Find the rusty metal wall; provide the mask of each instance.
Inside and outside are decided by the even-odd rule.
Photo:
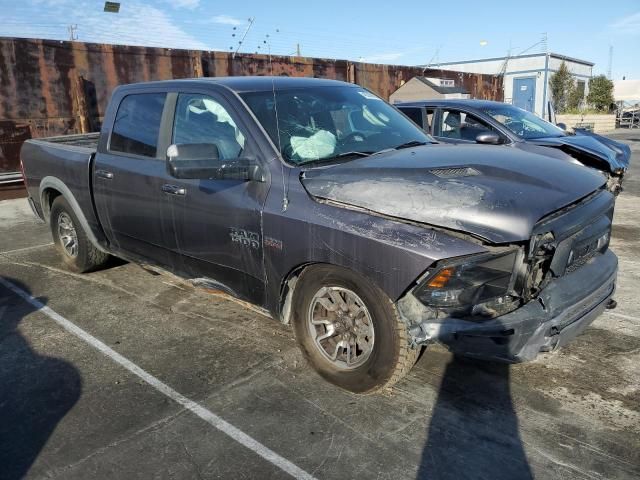
[[[357,83],[375,92],[385,99],[403,83],[414,76],[423,74],[423,68],[372,64],[315,58],[272,56],[270,63],[268,55],[240,54],[233,58],[228,52],[212,52],[32,39],[0,38],[0,171],[17,170],[19,145],[24,138],[56,135],[98,130],[112,90],[119,84],[153,80],[207,76],[252,75],[279,75],[329,78]],[[437,77],[458,79],[475,97],[501,99],[501,79],[490,75],[463,74],[437,70]]]

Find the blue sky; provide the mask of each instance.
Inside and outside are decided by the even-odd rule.
[[[77,25],[76,32],[80,40],[170,47],[221,50],[236,48],[250,18],[256,19],[239,51],[264,52],[270,46],[273,54],[294,54],[299,43],[302,55],[410,65],[498,56],[504,56],[511,46],[514,55],[526,50],[531,53],[543,51],[538,43],[546,31],[550,51],[596,62],[594,73],[607,73],[609,46],[613,46],[613,79],[640,79],[640,1],[598,0],[571,2],[538,0],[534,2],[485,2],[458,0],[454,2],[434,2],[406,0],[399,2],[367,2],[324,0],[320,1],[188,0],[122,0],[120,14],[109,14],[102,11],[104,2],[88,0],[0,0],[3,18],[0,22],[0,35],[65,39],[69,38],[68,25]]]

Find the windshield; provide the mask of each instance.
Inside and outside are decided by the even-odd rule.
[[[525,139],[533,139],[547,137],[557,137],[566,135],[564,131],[550,123],[529,112],[513,106],[507,105],[494,107],[482,109],[484,112],[506,127],[519,137]]]
[[[285,160],[291,163],[300,164],[366,155],[401,146],[434,142],[431,138],[398,111],[370,92],[358,87],[338,86],[283,90],[275,91],[276,104],[273,91],[245,93],[241,95],[281,152]]]

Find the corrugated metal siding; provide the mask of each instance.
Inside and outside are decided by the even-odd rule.
[[[369,64],[330,59],[272,56],[270,64],[268,55],[239,54],[234,57],[228,52],[212,52],[46,40],[0,38],[0,146],[0,171],[16,170],[18,165],[16,139],[75,133],[98,130],[112,91],[119,84],[153,80],[206,76],[279,75],[329,78],[358,83],[386,99],[404,82],[415,76],[424,74],[422,68],[390,65]],[[457,79],[474,97],[499,99],[502,89],[495,86],[501,81],[496,76],[468,74],[435,70],[429,76]]]

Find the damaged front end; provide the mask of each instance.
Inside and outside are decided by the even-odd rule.
[[[617,197],[623,190],[623,180],[628,170],[631,156],[631,151],[629,146],[605,137],[584,130],[576,131],[576,135],[571,135],[555,138],[545,138],[533,140],[529,142],[539,145],[558,149],[584,165],[601,171],[607,177],[607,189]]]
[[[433,342],[442,343],[456,353],[480,358],[515,362],[532,360],[540,351],[549,351],[559,347],[581,332],[605,309],[615,290],[618,258],[608,249],[612,210],[611,195],[606,194],[594,196],[539,223],[528,244],[491,247],[489,253],[442,261],[430,268],[396,304],[407,325],[414,347]]]

